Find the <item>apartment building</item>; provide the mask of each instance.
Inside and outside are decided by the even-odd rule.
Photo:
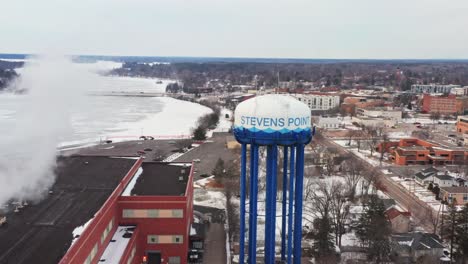
[[[338,107],[340,103],[340,99],[339,95],[324,93],[308,93],[306,94],[291,94],[293,97],[309,106],[309,108],[313,111],[323,111],[332,109]]]
[[[437,93],[446,94],[450,93],[452,89],[461,87],[460,85],[456,85],[448,84],[450,85],[432,84],[426,84],[428,85],[420,84],[415,84],[411,86],[411,92],[415,93],[424,94],[432,94]]]

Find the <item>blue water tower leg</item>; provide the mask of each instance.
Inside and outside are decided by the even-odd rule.
[[[300,143],[297,147],[296,177],[295,202],[295,208],[294,231],[294,264],[301,264],[301,252],[302,230],[302,216],[303,194],[303,185],[304,163],[304,145]]]
[[[278,153],[277,146],[275,145],[273,146],[272,147],[272,179],[271,194],[272,194],[270,202],[271,202],[271,219],[270,234],[271,232],[270,248],[271,252],[270,253],[270,261],[269,263],[273,264],[275,263],[275,259],[276,251],[275,252],[276,244],[276,211],[277,189],[277,175]]]
[[[293,251],[292,253],[293,243],[293,217],[294,219],[293,210],[294,187],[295,169],[295,147],[291,145],[290,164],[289,189],[288,196],[289,201],[288,204],[288,229],[287,258],[287,262],[288,264],[292,264],[292,259]]]
[[[245,221],[246,217],[245,213],[246,197],[246,148],[247,150],[246,144],[242,144],[241,151],[241,163],[240,186],[240,226],[239,257],[239,263],[244,264],[244,260],[245,254],[244,252],[245,248]]]
[[[265,231],[264,229],[265,234],[264,257],[264,263],[269,263],[270,256],[271,252],[270,244],[271,238],[271,222],[272,216],[271,214],[272,210],[271,206],[272,194],[272,165],[273,167],[272,160],[272,146],[267,146],[266,170],[266,178],[265,176],[266,184],[265,210]]]
[[[258,145],[252,144],[250,149],[251,151],[250,156],[251,154],[250,163],[250,194],[249,217],[249,259],[248,264],[256,264],[256,249],[257,227],[257,209],[258,177]]]
[[[286,260],[285,254],[286,246],[286,225],[287,203],[287,189],[288,161],[288,147],[284,145],[283,156],[283,174],[282,185],[283,183],[282,190],[282,212],[281,243],[281,260],[284,261]]]

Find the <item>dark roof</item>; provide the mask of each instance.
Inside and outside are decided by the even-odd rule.
[[[391,237],[394,242],[398,243],[399,246],[403,248],[408,247],[414,250],[428,250],[436,248],[444,248],[438,236],[434,234],[429,233],[415,232],[411,232],[413,233],[408,233],[396,234]]]
[[[385,209],[386,210],[387,210],[396,205],[396,203],[394,199],[381,199],[384,205]]]
[[[419,172],[415,174],[415,177],[419,179],[424,180],[428,178],[429,177],[431,177],[431,175],[426,175],[420,172]]]
[[[421,170],[421,174],[422,173],[427,175],[428,174],[433,174],[438,172],[438,170],[433,167],[431,167]]]
[[[131,192],[131,195],[150,196],[184,196],[185,194],[191,168],[191,163],[169,163],[147,162],[142,165],[143,170]]]
[[[135,163],[136,159],[127,159],[89,156],[58,157],[58,166],[56,170],[56,181],[52,188],[53,194],[45,194],[42,201],[37,203],[29,202],[29,205],[16,214],[10,211],[7,215],[8,226],[0,228],[0,263],[57,263],[66,252],[71,244],[73,230],[87,222],[98,211],[121,180]]]
[[[435,177],[441,180],[453,180],[453,177],[449,175],[443,174],[439,174],[435,175]]]
[[[468,187],[462,186],[457,186],[453,187],[441,187],[441,190],[445,191],[449,193],[468,193]]]

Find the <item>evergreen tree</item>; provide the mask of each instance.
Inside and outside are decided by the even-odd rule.
[[[430,184],[429,182],[428,189],[430,191],[432,191],[434,187],[432,181]]]
[[[367,252],[368,258],[378,263],[382,262],[388,258],[390,251],[390,245],[389,236],[391,233],[390,223],[385,215],[385,208],[381,199],[375,197],[369,200],[368,204],[365,206],[364,211],[360,218],[360,223],[358,224],[356,233],[361,242],[368,248]]]
[[[315,219],[314,222],[314,229],[317,231],[313,235],[314,240],[313,247],[312,246],[314,256],[316,260],[320,261],[320,259],[328,258],[332,256],[334,252],[334,246],[333,242],[331,221],[327,213],[324,217]]]
[[[454,256],[461,261],[461,263],[468,263],[468,204],[465,204],[462,210],[457,212],[457,224],[455,228],[455,244],[454,246],[456,251]]]
[[[442,233],[443,238],[449,241],[450,243],[450,256],[453,262],[454,253],[454,251],[456,244],[456,236],[455,229],[457,225],[457,215],[458,217],[457,210],[455,205],[456,203],[456,199],[453,199],[448,205],[448,209],[446,214],[444,214],[443,219]]]

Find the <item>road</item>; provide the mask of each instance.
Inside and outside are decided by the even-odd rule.
[[[378,179],[381,183],[379,187],[385,193],[404,207],[411,212],[413,218],[418,225],[428,232],[432,232],[434,228],[434,225],[431,220],[432,218],[429,214],[437,215],[432,209],[432,208],[407,191],[389,178],[379,170],[373,170],[377,175]],[[355,159],[363,161],[363,164],[369,169],[374,169],[375,167],[370,164],[365,160],[354,154],[341,146],[326,138],[322,137],[316,137],[315,139],[318,143],[328,147],[333,147],[339,150],[342,155],[351,155]]]
[[[224,229],[224,224],[220,223],[211,223],[206,234],[205,242],[205,246],[203,259],[203,263],[209,264],[222,263],[226,263],[226,252],[225,248],[226,242],[226,233]],[[224,246],[224,250],[220,250],[220,246]]]

